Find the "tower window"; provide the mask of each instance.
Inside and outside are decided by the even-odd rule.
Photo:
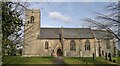
[[[48,49],[49,44],[47,40],[45,43],[45,49]]]
[[[34,16],[31,16],[31,20],[30,18],[32,24],[33,22],[34,24]]]
[[[71,51],[76,50],[76,48],[75,44],[76,44],[74,40],[71,40],[70,45],[70,50],[73,50]]]
[[[85,42],[85,50],[90,50],[90,41],[87,39]]]

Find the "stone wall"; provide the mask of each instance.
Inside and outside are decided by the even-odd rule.
[[[39,39],[37,39],[40,32],[40,11],[38,10],[26,10],[25,18],[26,16],[25,20],[27,21],[25,21],[24,32],[24,43],[23,50],[22,54],[25,55],[35,55],[38,53],[35,52],[37,47],[37,45],[36,45],[38,40]],[[30,22],[31,16],[34,16],[34,22],[32,23]],[[29,22],[28,23],[28,21],[29,21]]]
[[[44,56],[51,56],[52,51],[55,50],[56,47],[58,43],[59,45],[60,41],[59,39],[42,39],[40,40],[39,38],[38,44],[39,42],[38,46],[39,48],[37,50],[39,54],[37,55]],[[48,49],[45,49],[45,44],[46,40],[49,44],[49,45]],[[55,52],[56,52],[57,51],[55,51]]]
[[[100,44],[101,48],[101,54],[105,55],[105,53],[112,53],[110,54],[114,55],[114,41],[112,39],[108,41],[110,41],[110,48],[108,50],[107,47],[109,45],[106,45],[106,40],[101,40]]]
[[[89,39],[90,43],[90,50],[85,50],[85,43],[86,39],[75,39],[76,45],[76,50],[75,51],[71,51],[70,48],[70,43],[71,39],[65,39],[64,42],[64,51],[63,49],[64,53],[64,56],[73,57],[92,57],[92,55],[95,51],[94,46],[94,41],[96,40],[92,39]],[[97,51],[96,50],[96,52],[97,52]]]

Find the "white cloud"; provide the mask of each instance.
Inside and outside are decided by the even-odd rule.
[[[51,18],[56,19],[60,19],[65,21],[69,21],[71,18],[67,16],[62,15],[60,12],[50,12],[49,15]]]

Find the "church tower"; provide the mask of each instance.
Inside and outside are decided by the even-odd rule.
[[[39,9],[37,10],[32,10],[28,9],[30,10],[26,10],[25,15],[25,19],[24,32],[24,42],[23,51],[23,55],[27,55],[32,54],[30,55],[35,55],[36,54],[35,50],[36,52],[35,47],[36,41],[40,32],[40,10]]]

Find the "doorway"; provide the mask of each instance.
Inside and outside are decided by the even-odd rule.
[[[57,51],[57,56],[62,56],[62,50],[59,48]]]

